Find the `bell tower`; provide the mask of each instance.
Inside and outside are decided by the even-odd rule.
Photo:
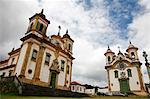
[[[30,18],[29,19],[29,24],[26,34],[27,35],[31,33],[35,34],[40,37],[45,37],[46,36],[46,32],[48,25],[49,23],[50,25],[50,21],[46,19],[46,17],[43,13],[43,8],[42,11],[39,13],[37,13]]]
[[[113,60],[113,58],[115,54],[116,53],[112,52],[110,48],[109,49],[109,45],[108,48],[105,54],[104,54],[106,57],[106,64],[110,64]]]
[[[138,57],[138,53],[137,52],[138,48],[136,47],[130,42],[128,47],[126,51],[127,53],[128,51],[129,57],[129,58],[137,60],[140,59]]]
[[[62,35],[64,36],[62,37],[65,43],[64,44],[65,50],[68,50],[66,51],[70,53],[71,54],[72,54],[72,50],[74,39],[73,41],[68,33],[68,30],[66,30],[66,34]]]

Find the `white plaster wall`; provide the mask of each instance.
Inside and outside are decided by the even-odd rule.
[[[27,43],[23,45],[20,51],[21,51],[20,54],[18,62],[16,66],[15,74],[18,76],[20,75],[21,70],[23,62],[25,55],[26,49],[27,51],[28,44]]]
[[[60,56],[59,55],[58,62],[59,60],[59,65],[60,67],[59,67],[61,71],[60,72],[58,76],[58,85],[63,86],[64,86],[65,82],[65,78],[66,70],[67,61],[64,57]],[[65,62],[64,71],[61,70],[61,59],[62,60],[66,61]]]
[[[98,92],[107,93],[108,92],[108,88],[101,88],[103,89],[99,88],[98,87]]]
[[[37,44],[33,43],[31,49],[29,56],[27,65],[25,73],[25,77],[28,79],[32,79],[34,75],[35,70],[36,62],[31,60],[32,56],[32,53],[34,49],[38,51],[39,51],[39,46]],[[30,75],[28,72],[29,69],[33,70],[32,71],[32,73]],[[37,55],[38,57],[38,54]],[[36,56],[36,58],[37,58],[37,57]]]
[[[129,77],[129,83],[130,89],[131,91],[134,90],[132,91],[139,90],[140,90],[140,83],[137,69],[136,67],[128,67],[130,68],[132,73],[132,77]],[[137,83],[138,81],[138,85]]]
[[[114,69],[110,70],[110,75],[109,73],[110,77],[110,81],[111,91],[120,91],[120,84],[118,79],[119,78],[121,77],[120,74],[121,72],[125,72],[126,73],[126,77],[128,77],[127,70],[128,69],[131,69],[132,77],[129,77],[129,86],[131,91],[136,91],[140,90],[140,84],[137,68],[135,67],[130,67],[126,68],[126,69],[121,71],[122,70],[116,69]],[[118,78],[117,78],[115,78],[114,71],[117,70],[118,72]],[[137,83],[138,81],[138,85]],[[113,87],[112,85],[113,83]]]
[[[42,60],[42,64],[40,74],[40,80],[44,82],[48,82],[49,81],[50,71],[51,70],[49,70],[51,66],[54,59],[55,59],[54,54],[54,52],[50,50],[47,48],[46,47],[44,54],[42,55],[44,55]],[[45,62],[46,53],[52,54],[51,55],[49,65],[46,65]]]
[[[85,89],[85,92],[86,94],[95,95],[95,88],[91,89]]]
[[[118,69],[111,69],[113,70],[109,70],[110,82],[111,91],[120,91],[120,86],[118,78],[115,78],[114,71]],[[118,73],[120,74],[119,71]],[[113,85],[112,86],[112,84],[113,84]]]
[[[5,72],[5,76],[3,77],[5,77],[9,76],[9,72],[10,70],[14,70],[14,66],[13,68],[10,68],[3,70],[0,71],[0,75],[4,74],[2,73]]]
[[[85,87],[80,85],[71,85],[71,91],[74,92],[85,93]],[[73,88],[74,86],[74,90]]]

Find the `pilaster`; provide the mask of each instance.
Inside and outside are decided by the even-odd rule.
[[[39,79],[41,68],[42,62],[45,49],[46,48],[42,45],[41,45],[38,53],[37,58],[35,70],[33,79],[35,83],[37,80],[41,80]]]
[[[21,79],[25,77],[25,73],[27,66],[28,61],[31,50],[32,45],[33,43],[32,42],[28,42],[28,46],[26,51],[25,54],[22,66],[20,75],[19,76]]]

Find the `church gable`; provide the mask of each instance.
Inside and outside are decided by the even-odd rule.
[[[132,65],[129,61],[125,60],[117,60],[112,66],[112,68],[117,69],[123,69],[129,67],[133,66]]]

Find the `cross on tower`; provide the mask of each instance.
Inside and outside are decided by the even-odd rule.
[[[58,35],[60,35],[61,26],[59,24],[58,29],[59,27]]]

